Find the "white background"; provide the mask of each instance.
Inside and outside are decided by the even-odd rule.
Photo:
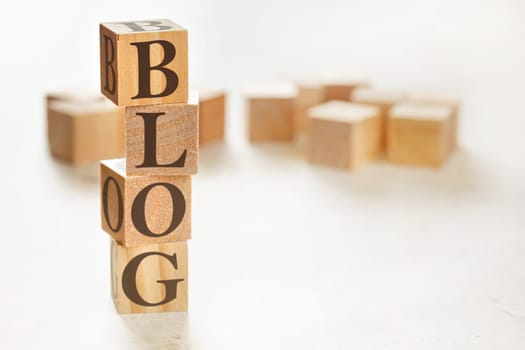
[[[2,227],[0,250],[0,348],[149,349],[180,348],[213,349],[525,349],[525,173],[524,154],[525,2],[517,0],[363,1],[145,1],[121,1],[29,1],[9,2],[0,15],[1,189],[0,208]],[[91,171],[70,169],[49,159],[45,138],[44,92],[52,88],[74,85],[98,86],[98,25],[100,21],[169,18],[190,29],[190,81],[229,88],[230,95],[226,144],[202,148],[200,170],[193,183],[193,238],[190,243],[190,312],[186,314],[119,316],[111,303],[109,280],[109,238],[100,228],[98,183]],[[464,96],[460,128],[461,149],[441,171],[394,166],[381,162],[353,173],[312,166],[305,161],[301,145],[250,146],[246,141],[239,87],[275,76],[315,74],[321,72],[365,72],[378,86],[420,89],[441,89]]]

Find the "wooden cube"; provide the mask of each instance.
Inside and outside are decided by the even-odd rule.
[[[414,92],[407,95],[407,102],[420,104],[424,105],[428,105],[443,106],[448,107],[452,109],[452,114],[450,126],[451,126],[451,134],[449,147],[451,152],[452,151],[456,150],[458,145],[458,123],[460,104],[460,98],[449,94],[440,93],[424,92]]]
[[[126,107],[126,171],[128,176],[161,175],[183,175],[196,174],[198,170],[199,130],[199,105],[197,96],[192,94],[191,100],[187,103],[136,106]]]
[[[449,148],[451,133],[450,125],[453,112],[451,108],[440,106],[425,106],[418,104],[403,103],[392,108],[390,112],[388,126],[388,141],[387,158],[392,163],[423,166],[438,167],[442,166],[446,160],[450,152]]]
[[[270,83],[250,88],[249,92],[245,95],[247,99],[247,109],[249,132],[249,138],[251,142],[284,141],[292,141],[294,138],[294,107],[296,94],[296,90],[293,84],[283,83]]]
[[[111,245],[111,279],[113,299],[118,312],[122,314],[182,311],[187,311],[188,307],[188,254],[187,241],[148,245],[143,245],[136,247],[125,247],[112,240]]]
[[[115,106],[106,100],[64,101],[48,97],[47,126],[49,148],[52,156],[57,159],[73,165],[83,165],[97,162],[102,159],[120,157],[124,155],[125,144],[124,139],[124,109]]]
[[[379,108],[382,114],[388,115],[389,109],[393,107],[396,104],[401,102],[405,100],[407,96],[404,92],[393,90],[381,89],[375,88],[361,87],[355,89],[349,96],[349,98],[352,102],[369,105]]]
[[[100,24],[100,60],[101,90],[103,94],[119,106],[144,105],[185,102],[188,98],[188,35],[186,29],[166,19],[159,20],[104,23]]]
[[[67,126],[65,131],[57,121],[56,113],[50,110],[52,102],[59,101],[67,101],[78,105],[82,103],[105,102],[105,97],[98,92],[79,87],[71,87],[58,90],[49,91],[46,95],[46,111],[48,138],[48,142],[52,156],[58,159],[71,163],[72,151],[71,136],[66,135],[71,132]],[[110,156],[109,157],[119,157],[124,155],[122,154]],[[65,124],[68,125],[68,119],[65,117]],[[108,157],[103,157],[94,161],[97,161]],[[63,132],[57,134],[61,129]],[[108,110],[110,109],[108,104]]]
[[[225,126],[226,92],[217,90],[199,90],[199,142],[201,145],[224,140]]]
[[[72,87],[67,89],[57,90],[51,91],[46,94],[46,100],[47,106],[54,101],[67,101],[80,103],[89,102],[99,102],[107,99],[103,96],[99,92],[84,88],[78,87]]]
[[[145,244],[156,244],[191,239],[191,176],[125,176],[125,159],[102,160],[100,169],[101,213],[102,227],[111,237],[124,246],[135,246]]]
[[[381,154],[380,131],[380,117],[379,110],[375,107],[366,106],[340,101],[331,101],[309,109],[310,125],[309,159],[312,163],[344,168],[355,169],[377,159]]]
[[[307,130],[309,125],[308,110],[312,107],[320,104],[325,101],[325,90],[319,81],[312,81],[302,80],[297,82],[297,96],[295,102],[295,114],[294,123],[295,131],[298,132]]]
[[[379,108],[381,119],[381,137],[383,146],[386,147],[387,143],[387,132],[388,114],[391,108],[396,104],[401,102],[406,98],[406,94],[400,91],[392,90],[369,88],[356,88],[350,95],[350,100],[356,103],[370,105]]]
[[[368,87],[369,85],[368,81],[362,78],[343,77],[339,77],[323,78],[324,93],[325,95],[324,100],[326,101],[337,100],[348,101],[350,95],[356,88],[363,87]]]

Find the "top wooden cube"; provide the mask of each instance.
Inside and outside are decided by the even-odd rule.
[[[118,106],[146,105],[187,102],[188,97],[188,39],[187,30],[167,19],[143,21],[100,23],[100,34],[101,92]]]

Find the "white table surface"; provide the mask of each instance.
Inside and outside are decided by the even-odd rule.
[[[517,1],[442,1],[423,5],[405,0],[394,6],[381,1],[336,3],[332,0],[298,8],[302,2],[267,2],[265,6],[232,1],[199,1],[191,4],[162,1],[149,8],[137,1],[111,3],[95,2],[82,11],[70,2],[15,4],[11,13],[2,13],[1,100],[0,156],[2,160],[0,208],[3,231],[0,252],[0,349],[400,349],[525,349],[525,155],[523,82],[525,75],[523,4]],[[201,149],[200,171],[193,181],[193,238],[190,242],[190,313],[118,316],[110,299],[109,239],[100,227],[98,186],[95,169],[72,169],[51,160],[46,149],[43,96],[46,89],[79,83],[97,85],[97,23],[106,19],[159,18],[179,19],[190,28],[191,58],[194,80],[230,88],[227,142]],[[397,166],[381,162],[352,173],[314,166],[306,162],[301,144],[252,146],[246,142],[239,89],[245,84],[275,75],[330,68],[341,71],[351,62],[385,87],[440,87],[465,96],[460,126],[460,150],[441,171]],[[321,49],[309,59],[303,53],[308,44]],[[65,22],[74,29],[61,30]]]

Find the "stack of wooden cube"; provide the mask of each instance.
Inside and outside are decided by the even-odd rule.
[[[126,107],[126,158],[102,161],[100,171],[102,228],[112,237],[111,250],[112,290],[114,302],[119,313],[134,313],[176,311],[186,311],[188,303],[188,255],[187,240],[191,238],[191,175],[197,173],[198,159],[198,99],[188,94],[188,35],[185,29],[169,20],[162,20],[104,23],[100,25],[101,92],[117,105]]]

